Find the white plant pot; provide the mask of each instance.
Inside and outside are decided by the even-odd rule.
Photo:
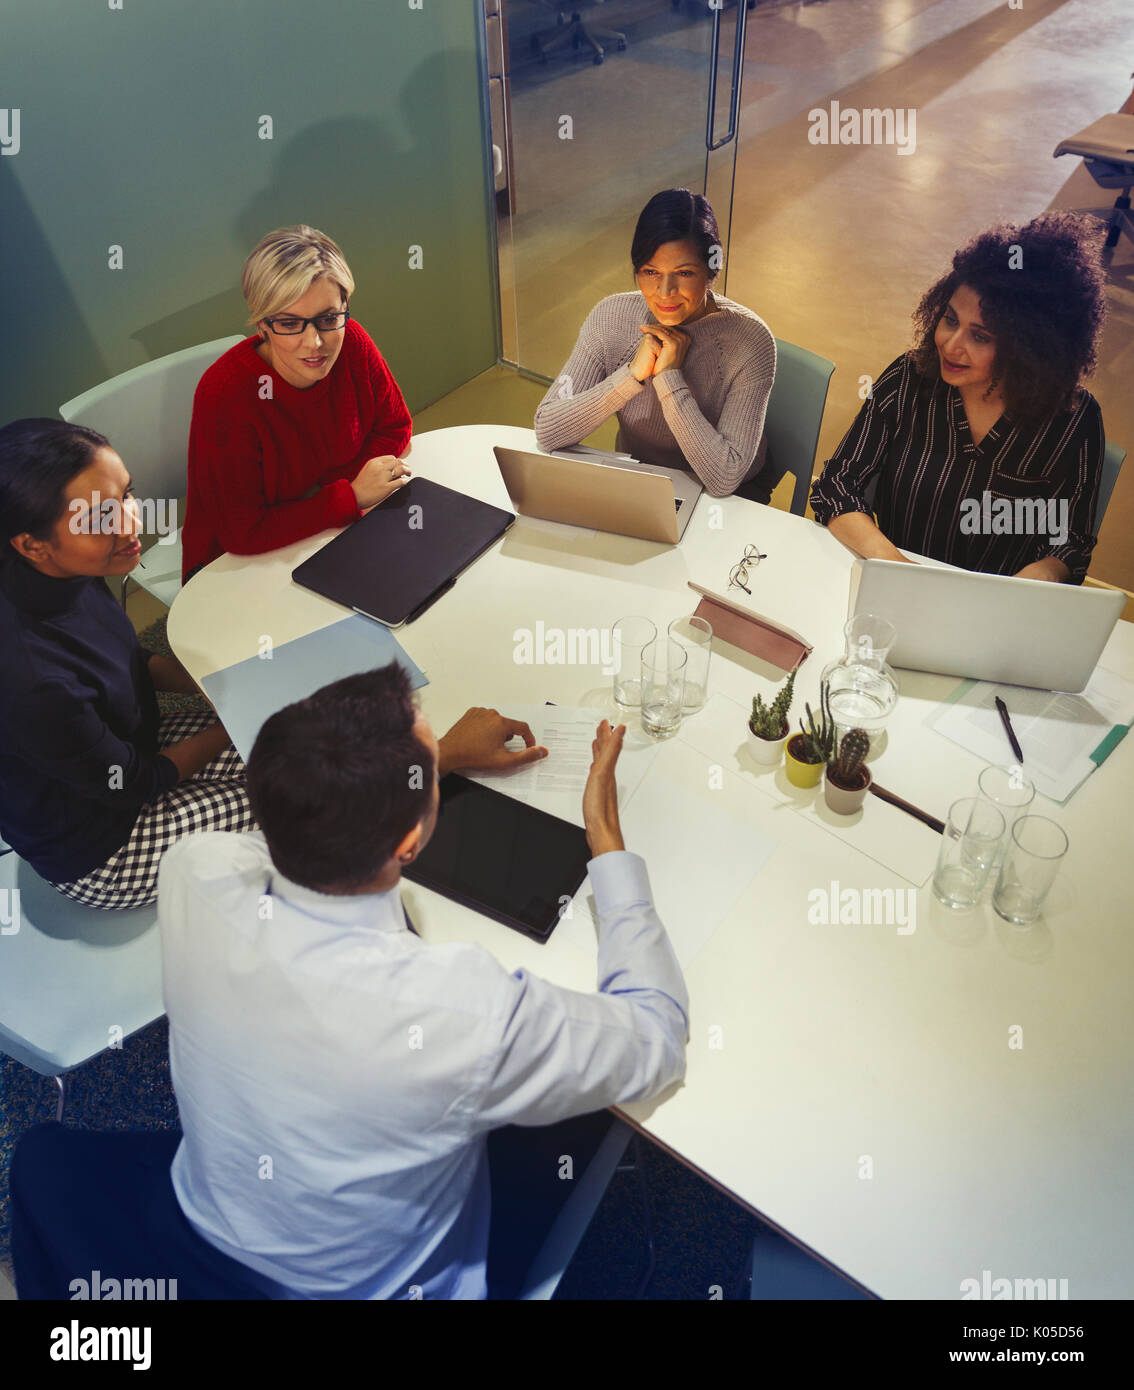
[[[783,754],[783,747],[788,735],[786,729],[781,736],[773,740],[764,739],[753,733],[752,729],[748,726],[746,733],[748,750],[754,761],[764,766],[775,766],[781,761]]]

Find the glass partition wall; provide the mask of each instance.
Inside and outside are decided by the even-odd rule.
[[[746,10],[725,0],[726,8],[669,0],[614,0],[560,10],[551,0],[488,0],[500,17],[489,19],[489,70],[498,80],[493,124],[503,360],[534,376],[551,380],[568,356],[587,312],[603,296],[636,288],[629,255],[636,218],[647,200],[661,188],[682,186],[707,195],[716,213],[726,258],[715,288],[725,293]]]

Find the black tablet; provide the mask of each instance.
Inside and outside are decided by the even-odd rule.
[[[454,773],[441,780],[441,804],[436,829],[425,849],[404,871],[405,877],[542,942],[546,941],[583,881],[591,855],[583,829],[504,794]]]
[[[417,477],[354,523],[291,572],[294,582],[393,628],[413,620],[453,586],[458,576],[493,544],[515,520],[514,514],[421,477]]]

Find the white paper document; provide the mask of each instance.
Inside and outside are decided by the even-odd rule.
[[[1016,761],[994,701],[997,694],[1004,701],[1023,755],[1023,768],[1039,792],[1058,802],[1064,802],[1108,754],[1134,719],[1134,685],[1107,670],[1097,667],[1084,691],[1078,695],[983,682],[964,682],[955,699],[936,710],[926,721],[936,732],[992,763],[1006,765]]]
[[[469,772],[470,778],[575,824],[583,826],[582,797],[592,761],[592,744],[602,712],[591,708],[545,705],[501,705],[500,714],[529,724],[537,744],[548,747],[547,758],[507,772]],[[657,752],[657,744],[628,726],[616,771],[620,807],[624,805],[647,771]],[[518,749],[524,746],[519,736],[510,745]]]

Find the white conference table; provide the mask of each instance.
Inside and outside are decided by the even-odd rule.
[[[754,693],[771,696],[781,673],[716,642],[710,674],[711,704],[683,726],[670,770],[691,797],[711,797],[777,846],[687,970],[692,1016],[686,1081],[656,1101],[620,1107],[629,1122],[799,1243],[881,1298],[959,1299],[965,1278],[1066,1278],[1071,1299],[1134,1296],[1134,1108],[1130,1105],[1134,986],[1130,803],[1134,737],[1125,741],[1062,808],[1038,796],[1034,809],[1064,825],[1072,846],[1039,923],[1012,929],[986,904],[959,916],[938,905],[926,881],[916,893],[916,927],[809,924],[809,891],[818,888],[909,889],[909,881],[862,850],[918,835],[938,845],[935,833],[871,796],[850,830],[822,806],[822,790],[798,792],[779,770],[758,769],[744,750],[744,722]],[[636,612],[664,625],[697,605],[688,579],[725,593],[728,573],[750,540],[768,554],[751,576],[752,607],[802,633],[815,648],[798,673],[792,723],[817,696],[820,668],[841,652],[852,556],[822,526],[767,506],[704,495],[678,547],[521,519],[430,609],[395,635],[431,681],[421,692],[424,712],[440,734],[470,705],[560,703],[609,712],[610,679],[593,666],[515,664],[516,629],[603,627]],[[277,645],[343,619],[347,611],[292,583],[290,570],[338,533],[328,532],[262,557],[222,556],[193,578],[174,603],[167,628],[173,649],[195,679],[256,654],[265,634]],[[983,762],[922,724],[957,680],[900,670],[902,695],[872,769],[877,781],[942,818],[955,798],[973,793]],[[595,989],[594,931],[585,921],[562,922],[544,946],[408,882],[405,899],[426,941],[479,941],[510,970],[523,966],[571,989]],[[417,436],[408,459],[415,472],[504,508],[510,505],[490,448],[536,448],[531,430],[478,424]],[[1134,626],[1119,622],[1100,664],[1134,680]],[[724,768],[726,786],[707,791],[709,768]],[[712,864],[690,864],[689,873],[712,874]],[[629,844],[650,863],[651,844]]]

